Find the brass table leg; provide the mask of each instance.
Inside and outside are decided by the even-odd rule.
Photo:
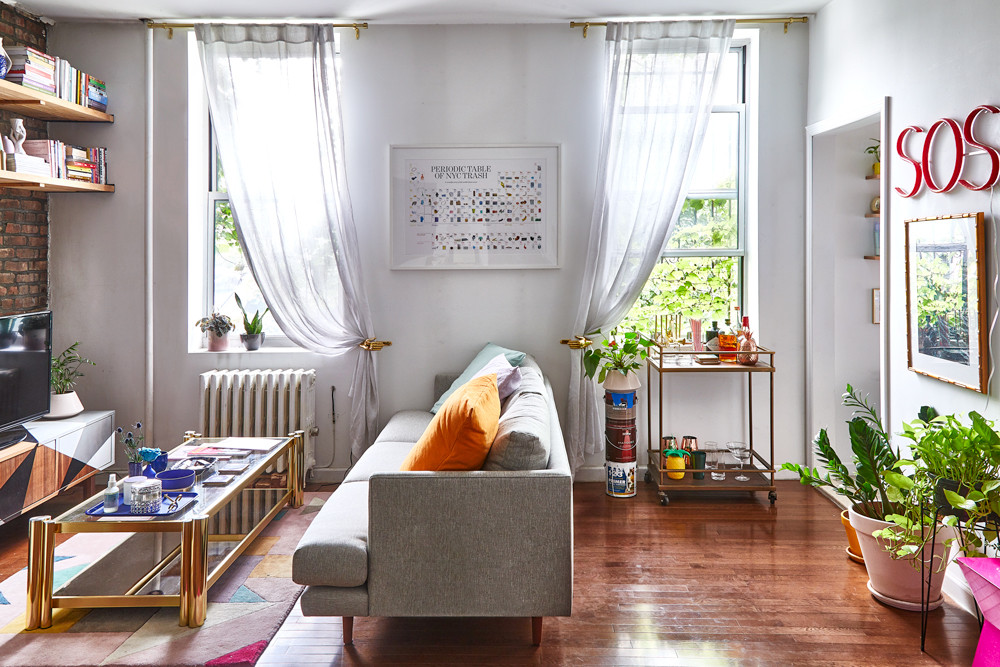
[[[45,515],[29,519],[29,545],[27,583],[27,596],[25,630],[32,630],[52,627],[52,593],[54,561],[55,531],[55,524],[51,522],[51,516]]]
[[[183,522],[181,536],[181,568],[179,626],[198,627],[204,624],[207,612],[208,566],[208,527],[209,517],[204,514],[197,514]]]
[[[301,507],[304,501],[304,431],[296,431],[289,435],[293,438],[289,460],[289,469],[288,473],[289,481],[289,489],[291,492],[291,499],[289,504],[293,508]]]

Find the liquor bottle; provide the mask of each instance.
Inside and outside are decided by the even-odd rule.
[[[705,340],[706,346],[713,339],[717,338],[720,332],[718,328],[718,321],[712,321],[712,328],[706,331],[706,336]]]

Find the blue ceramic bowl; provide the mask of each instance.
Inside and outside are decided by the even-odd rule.
[[[184,470],[172,469],[157,473],[156,478],[162,481],[162,487],[164,491],[174,491],[185,490],[191,487],[195,481],[195,472],[192,470]]]

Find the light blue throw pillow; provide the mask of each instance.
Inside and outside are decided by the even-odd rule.
[[[474,377],[492,359],[498,355],[503,354],[512,366],[519,366],[525,359],[525,353],[499,346],[488,342],[469,364],[458,378],[454,381],[450,387],[437,401],[430,410],[431,413],[436,413],[451,394]]]

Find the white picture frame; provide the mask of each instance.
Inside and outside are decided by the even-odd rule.
[[[396,270],[429,269],[545,269],[558,268],[560,146],[552,144],[533,145],[431,146],[390,146],[390,189],[391,193],[390,266]]]

